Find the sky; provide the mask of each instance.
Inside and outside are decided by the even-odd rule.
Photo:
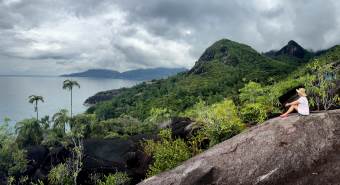
[[[225,38],[249,45],[260,52],[281,48],[290,40],[294,40],[306,48],[313,50],[325,49],[340,43],[340,10],[340,1],[336,0],[0,0],[0,75],[56,75],[96,68],[102,68],[123,71],[140,68],[169,67],[180,67],[191,68],[205,49],[218,40]]]

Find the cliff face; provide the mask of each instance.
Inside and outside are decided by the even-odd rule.
[[[301,185],[340,184],[340,109],[327,112],[314,113],[309,116],[302,116],[294,115],[290,116],[286,119],[276,118],[269,120],[264,123],[219,144],[197,156],[190,159],[176,168],[145,180],[139,184],[144,185],[164,185],[168,184],[177,185],[222,184],[231,185],[270,184]]]

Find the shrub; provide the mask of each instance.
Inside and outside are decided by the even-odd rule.
[[[246,104],[240,111],[241,117],[244,123],[255,124],[261,123],[265,121],[267,117],[267,113],[266,108],[263,104],[259,103],[249,103],[251,104]]]
[[[241,120],[238,116],[238,112],[236,107],[232,100],[227,99],[219,103],[213,104],[207,111],[202,114],[204,122],[202,131],[210,141],[210,147],[218,143],[230,138],[235,135],[241,132],[245,127]]]
[[[143,144],[145,152],[149,155],[153,157],[154,162],[150,166],[147,175],[149,177],[157,174],[163,171],[176,167],[177,165],[191,157],[189,148],[185,142],[181,139],[173,139],[171,136],[171,129],[166,129],[160,131],[159,135],[161,139],[160,141],[156,141],[148,140]]]
[[[80,129],[84,138],[88,138],[90,136],[91,132],[91,125],[95,124],[97,122],[96,115],[92,114],[78,114],[71,119],[70,124],[71,128],[71,132],[78,132]]]
[[[205,102],[200,101],[195,105],[191,108],[185,111],[182,115],[187,116],[197,121],[197,126],[201,128],[198,132],[195,137],[191,139],[192,148],[196,154],[199,150],[200,146],[204,140],[209,140],[209,145],[212,146],[220,142],[230,138],[235,135],[241,132],[245,127],[241,120],[238,116],[238,111],[235,105],[232,100],[226,99],[222,101],[206,107]]]
[[[8,124],[9,120],[5,120],[5,123],[0,123],[0,173],[5,174],[8,176],[12,176],[17,175],[24,172],[26,170],[28,161],[26,159],[26,151],[19,148],[18,144],[15,141],[15,137],[13,133],[9,128]]]
[[[107,101],[105,102],[99,103],[96,107],[94,111],[95,115],[96,113],[97,118],[101,120],[105,120],[111,118],[116,117],[116,116],[112,110],[112,108],[113,106],[111,102]],[[94,109],[93,107],[92,109]]]
[[[71,175],[68,169],[66,164],[60,163],[62,164],[59,164],[53,168],[51,170],[48,175],[48,180],[51,185],[68,185],[72,184],[72,178],[70,177]]]
[[[254,82],[251,81],[238,91],[240,92],[239,98],[242,103],[253,103],[261,101],[265,101],[265,91],[261,84]]]
[[[199,119],[202,113],[206,111],[208,107],[205,102],[201,99],[194,105],[194,106],[186,110],[184,113],[183,113],[179,115],[184,116],[192,118]]]
[[[322,61],[316,59],[306,67],[310,74],[308,79],[305,83],[306,89],[310,97],[310,103],[316,106],[319,111],[321,108],[327,110],[333,106],[335,106],[338,100],[339,96],[335,90],[336,86],[336,71],[330,63],[327,64],[326,61]]]
[[[105,176],[104,181],[98,180],[97,185],[124,185],[129,184],[130,180],[131,180],[127,174],[122,172],[117,172],[114,174],[110,174],[112,175]]]
[[[170,119],[171,115],[172,115],[172,111],[166,108],[152,108],[150,111],[150,116],[145,120],[148,122],[155,123],[159,123],[164,121]]]
[[[154,132],[153,131],[157,129],[156,128],[156,124],[149,122],[146,121],[142,122],[137,119],[127,115],[123,115],[117,118],[95,122],[91,125],[91,137],[101,138],[105,138],[124,137],[133,135],[137,134]]]
[[[18,134],[16,139],[18,144],[21,146],[37,145],[40,144],[43,139],[43,131],[41,127],[41,126],[37,120],[32,118],[33,119],[25,119],[15,124],[17,134]]]

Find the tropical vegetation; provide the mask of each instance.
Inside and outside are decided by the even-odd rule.
[[[16,123],[15,129],[8,127],[9,119],[4,120],[0,127],[0,175],[5,176],[8,184],[69,184],[76,184],[84,166],[84,141],[88,139],[126,139],[140,134],[147,135],[154,135],[156,139],[151,139],[139,142],[143,151],[152,159],[145,178],[173,168],[193,156],[217,144],[242,132],[248,127],[262,123],[266,120],[281,113],[283,109],[281,97],[298,87],[304,86],[307,90],[311,104],[313,110],[331,109],[339,106],[339,90],[337,86],[339,75],[340,46],[336,46],[320,54],[307,53],[302,59],[282,54],[263,55],[248,46],[224,39],[215,43],[206,50],[190,71],[164,79],[144,82],[131,88],[125,88],[111,100],[100,103],[88,109],[86,113],[73,115],[72,110],[73,87],[80,87],[78,82],[71,80],[64,80],[62,88],[70,91],[70,110],[63,109],[51,116],[38,117],[38,102],[44,99],[40,96],[30,96],[30,103],[33,103],[37,114],[36,118],[22,120]],[[42,145],[52,149],[61,146],[71,153],[67,158],[51,168],[46,179],[33,179],[25,174],[29,162],[26,155],[28,147]],[[91,174],[92,184],[104,185],[109,184],[128,184],[132,181],[130,175],[122,171],[110,174],[103,173]],[[193,131],[185,138],[176,137],[170,128],[163,127],[174,117],[189,117],[193,122]]]

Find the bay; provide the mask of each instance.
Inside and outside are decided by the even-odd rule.
[[[6,117],[11,119],[10,123],[15,123],[23,119],[35,117],[34,106],[28,102],[28,96],[33,95],[38,95],[43,96],[45,101],[38,104],[40,117],[47,115],[51,116],[61,109],[70,109],[70,92],[62,89],[62,84],[65,79],[70,79],[75,80],[82,86],[78,89],[77,87],[73,89],[73,110],[74,114],[81,113],[88,109],[83,104],[85,100],[89,97],[100,91],[115,89],[123,87],[130,87],[139,83],[141,81],[136,81],[116,79],[94,78],[77,78],[55,77],[33,76],[0,76],[0,124]]]

